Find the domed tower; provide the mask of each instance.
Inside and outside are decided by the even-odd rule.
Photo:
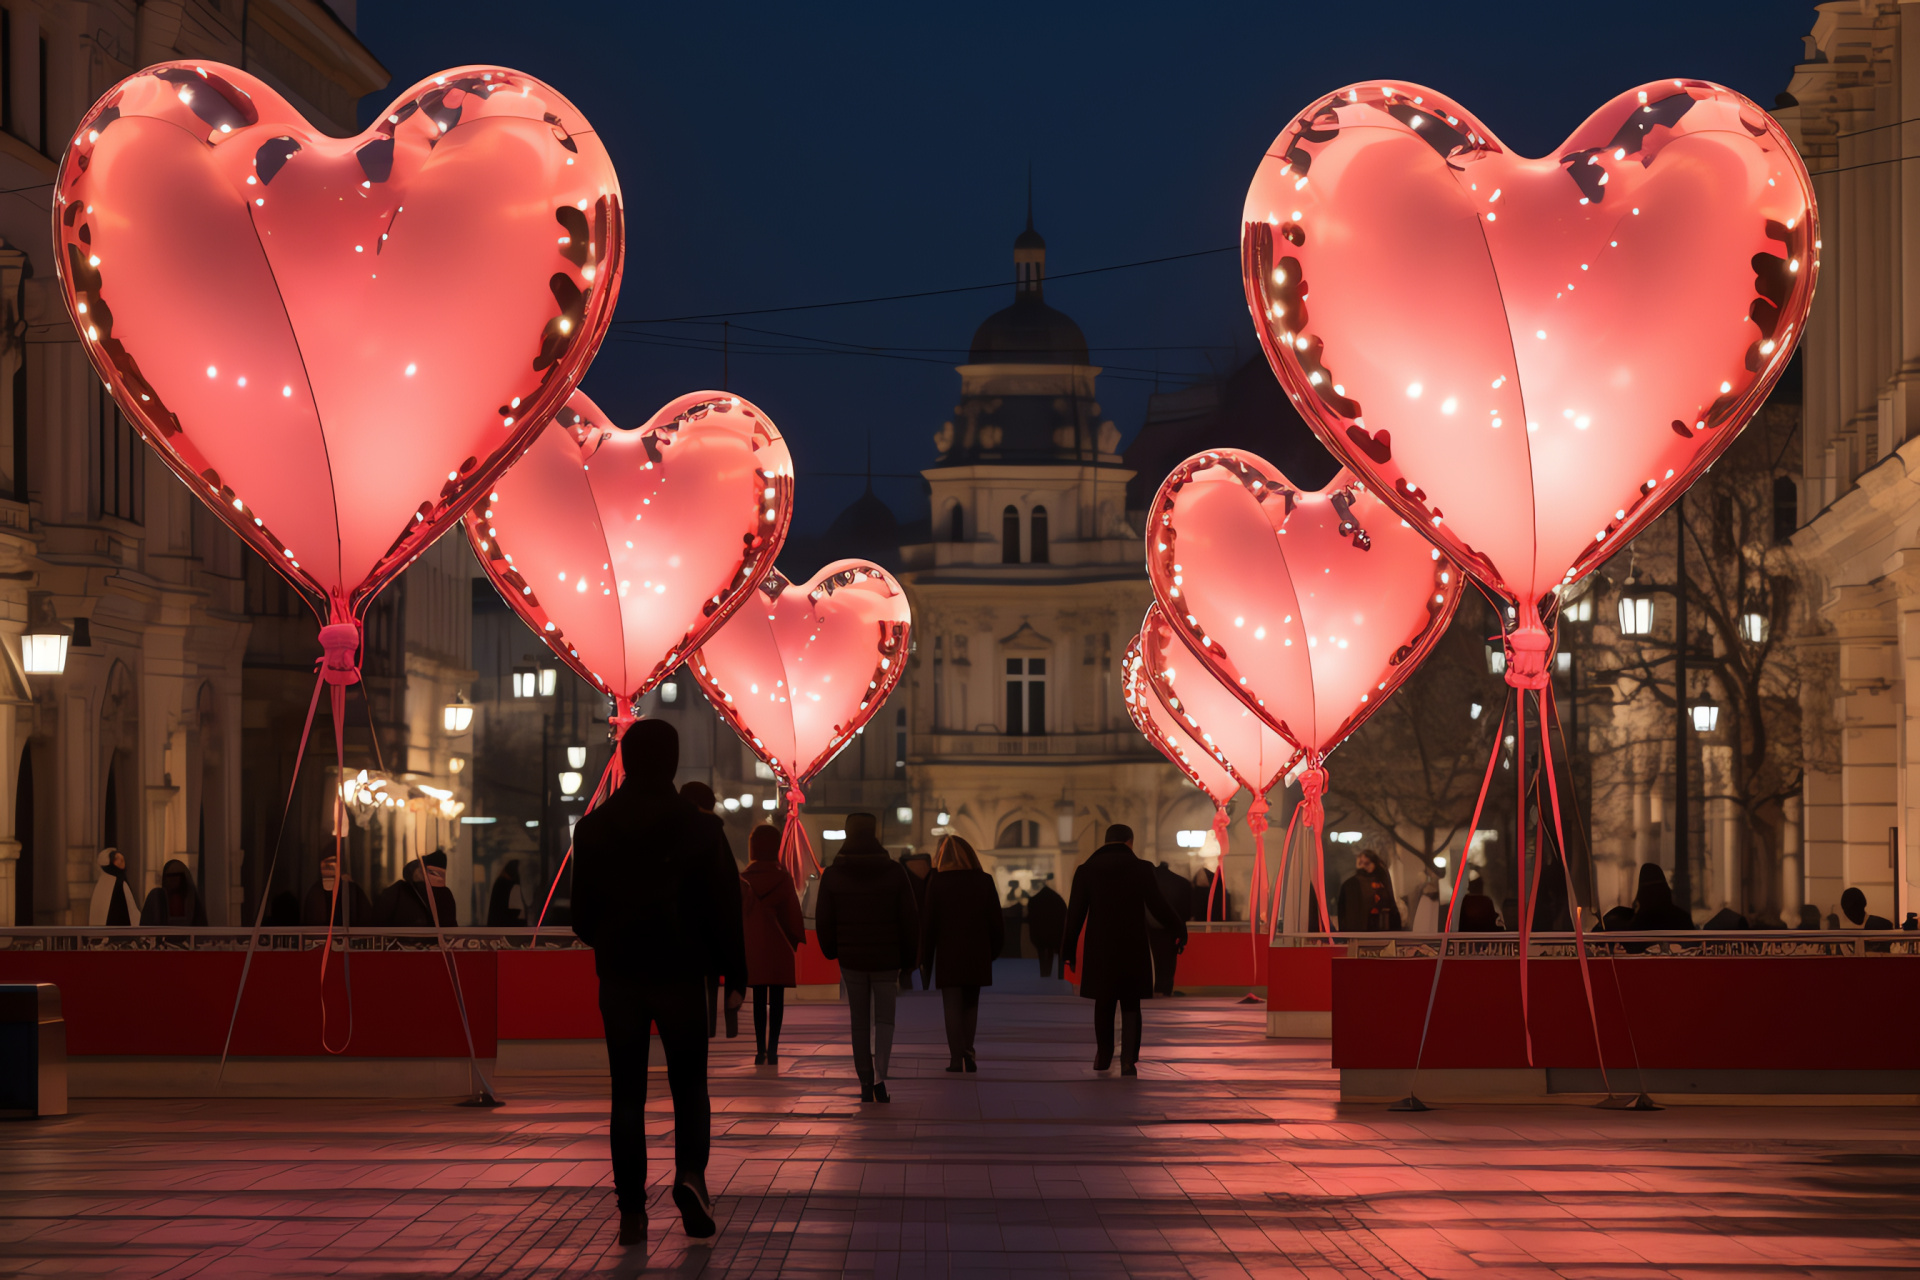
[[[1125,518],[1128,471],[1118,453],[1118,430],[1102,414],[1086,336],[1073,319],[1045,302],[1047,243],[1034,226],[1030,197],[1026,224],[1013,243],[1013,298],[981,323],[973,336],[952,418],[934,435],[939,460],[925,472],[930,507],[927,540],[902,547],[902,579],[913,601],[916,651],[906,686],[912,699],[907,771],[917,834],[929,846],[948,831],[967,837],[1006,890],[1052,876],[1063,891],[1079,858],[1093,849],[1101,822],[1122,821],[1156,830],[1151,798],[1178,782],[1128,722],[1119,682],[1121,656],[1149,601],[1140,538]]]

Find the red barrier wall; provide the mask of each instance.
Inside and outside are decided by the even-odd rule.
[[[60,987],[69,1054],[218,1055],[224,1042],[245,955],[239,952],[95,951],[0,951],[0,982],[51,982]],[[466,1057],[467,1049],[444,961],[437,951],[360,953],[352,961],[351,1039],[348,1035],[349,1005],[340,954],[333,955],[327,974],[327,1040],[354,1057]],[[234,1031],[232,1054],[244,1056],[309,1056],[322,1054],[319,952],[262,952],[256,955]],[[494,952],[468,952],[456,956],[476,1051],[482,1058],[496,1055],[498,998]]]
[[[1333,946],[1291,946],[1270,948],[1268,954],[1268,1009],[1288,1012],[1325,1011],[1333,1009],[1332,964],[1335,956],[1344,956],[1345,948]]]
[[[598,1007],[598,983],[592,951],[584,949],[556,950],[506,950],[493,953],[498,960],[499,1036],[503,1040],[603,1039],[604,1027]]]
[[[796,950],[796,974],[798,985],[837,985],[840,980],[840,971],[837,962],[826,958],[820,952],[814,930],[808,929],[806,937],[806,942]]]
[[[1189,934],[1187,945],[1174,966],[1176,986],[1250,988],[1265,985],[1268,980],[1268,948],[1263,937],[1256,943],[1247,932],[1196,933]]]
[[[1689,958],[1642,957],[1594,961],[1591,968],[1600,1038],[1609,1070],[1633,1065],[1671,1069],[1920,1069],[1920,1024],[1907,1014],[1920,1003],[1920,956],[1841,957]],[[1436,1068],[1594,1067],[1597,1057],[1577,960],[1534,960],[1529,964],[1531,1065],[1523,1036],[1517,960],[1455,958],[1444,969],[1421,1066]],[[1435,970],[1435,960],[1341,958],[1332,959],[1333,1065],[1339,1068],[1412,1068]]]

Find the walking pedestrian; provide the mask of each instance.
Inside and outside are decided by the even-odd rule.
[[[921,922],[918,961],[923,972],[930,970],[942,997],[946,1037],[951,1057],[947,1072],[976,1071],[975,1039],[981,988],[992,984],[993,960],[1000,950],[1004,925],[992,876],[983,870],[974,849],[965,839],[949,834],[941,840]]]
[[[647,1167],[645,1120],[650,1024],[659,1032],[673,1105],[675,1169],[671,1193],[687,1236],[706,1239],[717,1231],[704,1176],[709,1157],[711,1112],[707,1086],[708,1037],[705,1033],[705,980],[710,973],[724,978],[727,1003],[736,1010],[744,997],[746,975],[739,874],[720,818],[701,813],[672,787],[679,754],[678,732],[665,720],[642,719],[630,727],[619,744],[625,778],[605,803],[580,819],[574,835],[573,932],[593,947],[611,1078],[611,1154],[622,1245],[645,1244]]]
[[[125,858],[116,847],[103,850],[100,876],[90,901],[88,922],[91,927],[131,925],[141,917],[127,878],[127,864]]]
[[[141,911],[140,922],[144,926],[205,927],[208,922],[205,905],[197,891],[186,863],[179,859],[169,859],[163,866],[161,885],[150,891]]]
[[[1148,937],[1154,972],[1154,994],[1166,997],[1173,997],[1177,959],[1173,943],[1173,934],[1149,918]],[[1192,888],[1188,881],[1169,867],[1163,859],[1154,869],[1155,881],[1176,918],[1184,922],[1191,918],[1190,904]]]
[[[1038,952],[1040,972],[1043,977],[1052,978],[1058,976],[1061,938],[1064,931],[1067,904],[1048,882],[1042,882],[1041,887],[1032,896],[1028,905],[1028,932]]]
[[[780,829],[764,824],[753,828],[749,838],[749,864],[740,881],[747,975],[753,998],[753,1021],[756,1044],[755,1065],[777,1065],[779,1037],[783,1021],[785,990],[796,985],[795,950],[805,942],[805,927],[800,904],[790,873],[779,863]]]
[[[1018,958],[1022,951],[1022,934],[1027,910],[1020,897],[1019,882],[1009,881],[1005,903],[1001,910],[1003,920],[1002,941],[998,954],[1002,958]]]
[[[909,872],[909,883],[914,892],[916,920],[924,919],[926,902],[934,863],[930,856],[922,852],[911,852],[900,857],[900,864]],[[900,980],[902,991],[910,993],[913,989],[913,968],[902,969]],[[923,991],[932,989],[930,976],[923,971],[921,985]]]
[[[1142,1033],[1141,1000],[1152,995],[1152,969],[1145,923],[1149,914],[1174,936],[1176,953],[1184,948],[1187,936],[1185,922],[1178,919],[1157,886],[1151,865],[1133,855],[1133,829],[1120,823],[1107,827],[1105,842],[1076,870],[1070,892],[1063,947],[1067,967],[1074,967],[1077,944],[1084,928],[1086,935],[1085,957],[1081,967],[1080,995],[1095,1000],[1096,1072],[1110,1069],[1114,1050],[1114,1012],[1117,1004],[1122,1017],[1121,1075],[1136,1076]]]
[[[717,799],[710,786],[697,780],[691,780],[681,786],[679,795],[694,805],[700,813],[715,815]],[[706,980],[706,1001],[708,1034],[711,1039],[718,1034],[720,1014],[720,990],[717,976],[709,974]],[[738,1035],[737,1014],[737,1010],[730,1012],[727,1024],[727,1038],[734,1038]]]
[[[886,1084],[893,1037],[900,971],[916,964],[918,923],[908,874],[877,840],[878,823],[873,814],[853,813],[846,817],[847,837],[835,859],[820,877],[816,909],[816,939],[824,957],[838,961],[848,998],[854,1060],[863,1102],[889,1102]]]

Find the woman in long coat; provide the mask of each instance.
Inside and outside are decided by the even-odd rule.
[[[1153,974],[1147,931],[1147,915],[1174,936],[1176,955],[1188,940],[1185,922],[1177,918],[1157,884],[1152,865],[1136,857],[1132,849],[1133,831],[1122,823],[1108,827],[1105,842],[1074,872],[1062,949],[1067,967],[1076,967],[1076,951],[1083,929],[1086,936],[1085,957],[1078,962],[1081,996],[1095,1000],[1096,1071],[1106,1071],[1112,1063],[1115,1007],[1120,1007],[1122,1026],[1121,1075],[1135,1076],[1142,1031],[1140,1000],[1152,996]]]
[[[795,949],[805,941],[805,924],[792,878],[778,860],[780,831],[771,825],[760,825],[749,834],[749,864],[742,876],[741,895],[748,981],[752,989],[756,1046],[755,1065],[777,1064],[779,1036],[783,1020],[785,990],[796,985]]]
[[[949,834],[939,844],[921,920],[919,961],[922,971],[932,970],[933,984],[941,991],[950,1056],[949,1072],[977,1071],[974,1044],[981,988],[992,983],[993,959],[1001,952],[1005,925],[993,877],[982,869],[975,851],[965,839]]]

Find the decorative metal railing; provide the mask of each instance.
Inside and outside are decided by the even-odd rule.
[[[1626,932],[1587,933],[1584,940],[1590,958],[1690,957],[1697,958],[1759,958],[1793,956],[1920,955],[1920,933],[1905,931],[1825,930],[1754,931]],[[1455,933],[1450,935],[1397,933],[1333,934],[1331,941],[1325,934],[1278,934],[1273,941],[1276,946],[1338,946],[1350,957],[1380,959],[1433,959],[1444,949],[1448,958],[1514,959],[1521,953],[1517,933]],[[1530,958],[1576,958],[1576,937],[1570,932],[1534,933],[1529,936],[1527,953]]]

